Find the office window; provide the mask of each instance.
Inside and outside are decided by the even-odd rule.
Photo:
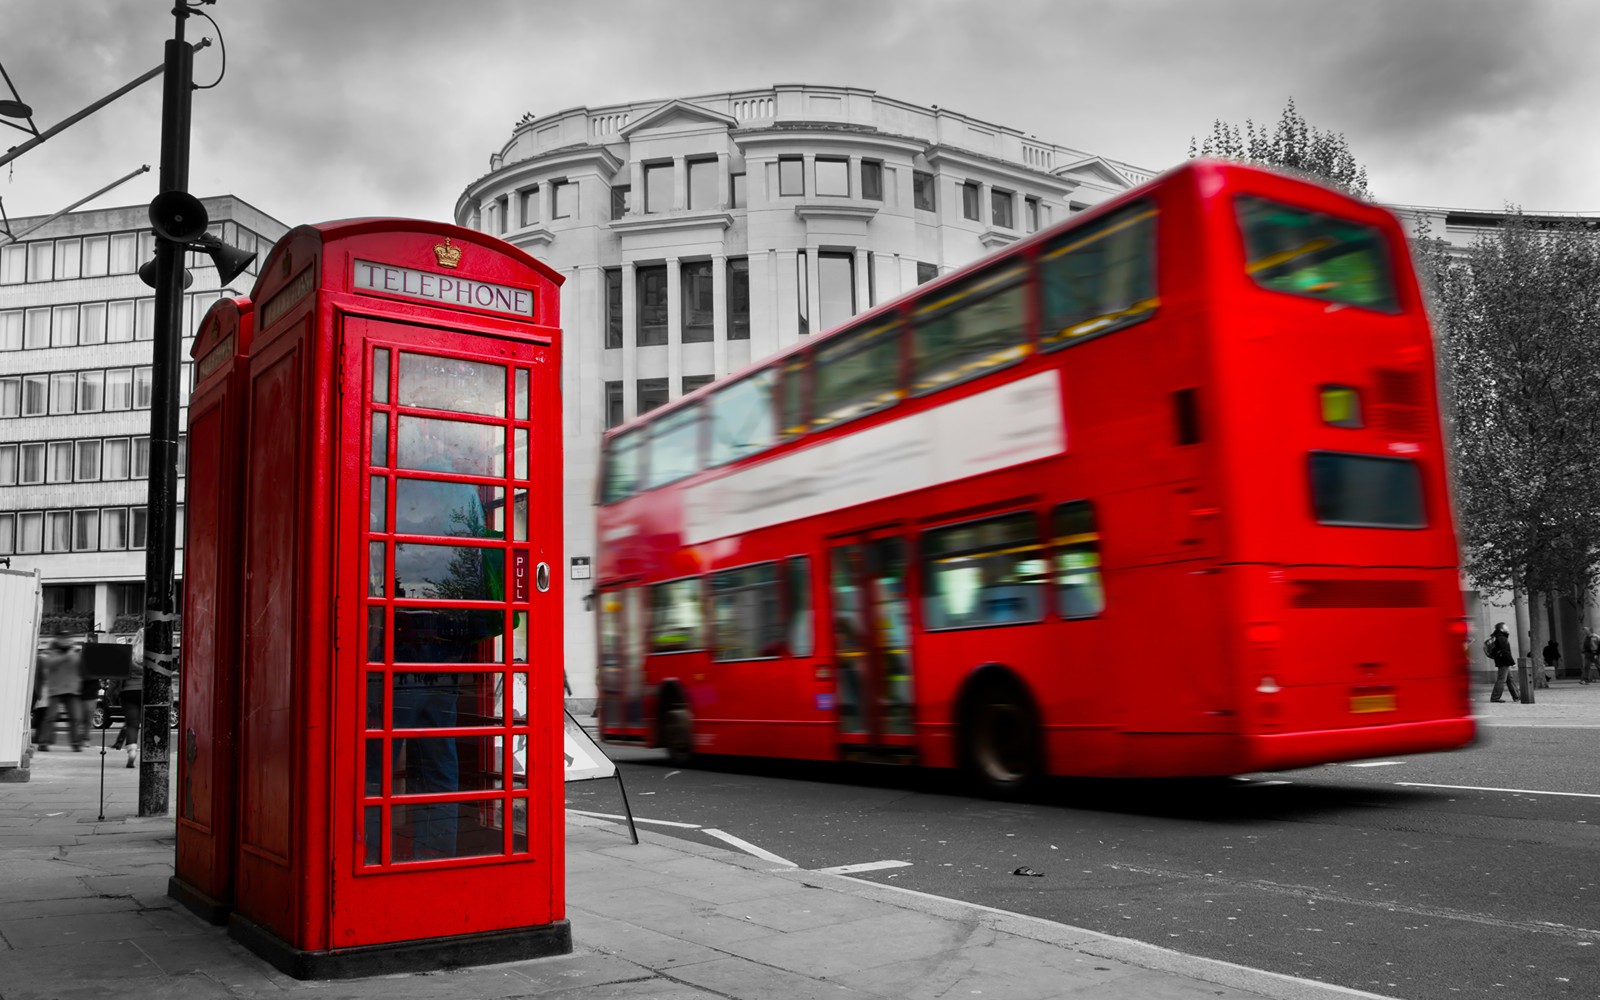
[[[101,547],[105,550],[120,550],[127,547],[127,521],[128,513],[125,508],[110,508],[101,510]]]
[[[14,351],[22,349],[23,343],[24,315],[23,311],[19,309],[0,312],[0,351]]]
[[[134,369],[133,398],[134,409],[149,409],[152,403],[153,393],[152,381],[153,377],[152,368],[148,366],[142,366]]]
[[[20,462],[19,481],[20,485],[37,485],[45,483],[46,461],[45,443],[22,443],[19,447]]]
[[[605,330],[604,348],[614,349],[623,347],[623,292],[621,268],[607,268],[603,271]]]
[[[49,331],[51,310],[47,307],[26,309],[24,324],[24,349],[41,349],[49,346]]]
[[[79,309],[77,305],[55,306],[52,311],[51,330],[51,347],[69,347],[78,345],[79,323]]]
[[[53,242],[35,242],[27,245],[27,281],[32,282],[50,281],[53,277],[54,251],[55,247]]]
[[[105,397],[104,410],[109,411],[124,411],[132,408],[133,392],[133,373],[131,369],[113,369],[105,372]]]
[[[688,207],[693,210],[708,210],[717,208],[719,186],[717,182],[718,161],[714,159],[691,160],[687,163],[688,181]]]
[[[74,480],[80,482],[98,481],[101,477],[101,441],[97,439],[78,440],[75,445],[75,459]]]
[[[44,516],[42,512],[34,511],[18,513],[16,551],[21,554],[36,554],[42,550]]]
[[[540,222],[540,190],[537,185],[523,190],[518,193],[518,197],[521,227],[526,227],[534,225]]]
[[[579,194],[577,183],[568,181],[556,181],[551,184],[553,203],[552,218],[568,218],[576,216],[579,210],[578,198]]]
[[[604,385],[605,395],[605,428],[609,429],[618,426],[624,422],[624,406],[623,385],[622,381],[606,381]]]
[[[0,444],[0,486],[13,486],[17,484],[19,446],[15,444]]]
[[[914,206],[917,210],[930,211],[936,211],[936,200],[933,176],[930,172],[913,170],[913,194]]]
[[[99,546],[100,522],[99,509],[75,510],[72,515],[73,523],[72,547],[74,551],[96,551]]]
[[[14,535],[16,516],[11,513],[0,514],[0,555],[10,555],[15,552]]]
[[[508,196],[502,196],[496,199],[496,210],[494,214],[497,225],[496,233],[503,236],[510,227],[510,200]]]
[[[709,261],[683,262],[680,267],[682,314],[682,343],[703,343],[713,341],[714,300],[713,279],[713,263]]]
[[[659,213],[671,211],[673,201],[673,163],[662,163],[646,164],[644,168],[645,194],[644,212],[649,213]]]
[[[137,235],[133,233],[119,233],[110,236],[110,259],[109,272],[113,274],[132,273],[137,269]]]
[[[920,285],[933,280],[938,277],[938,270],[937,265],[925,262],[917,262],[917,284]]]
[[[668,306],[667,269],[665,265],[636,267],[636,347],[664,345],[667,340]]]
[[[148,479],[150,472],[150,442],[148,436],[132,437],[132,462],[131,477],[135,479]]]
[[[132,300],[123,300],[107,303],[107,341],[111,343],[131,342],[134,338],[134,304]]]
[[[193,387],[193,362],[184,362],[180,367],[178,383],[179,407],[186,407],[189,402]]]
[[[610,192],[610,216],[613,221],[621,219],[629,212],[631,200],[631,188],[627,185],[613,185]]]
[[[16,378],[0,379],[0,418],[14,418],[18,416],[20,411],[21,385],[20,380]]]
[[[130,508],[129,548],[142,550],[146,547],[147,524],[147,508],[142,506]]]
[[[649,379],[639,379],[636,384],[636,414],[643,414],[657,407],[662,405],[668,401],[668,380],[664,378],[653,378]]]
[[[69,511],[60,510],[45,512],[45,526],[44,551],[48,553],[66,552],[71,550],[71,516]]]
[[[82,256],[80,239],[62,239],[55,243],[55,275],[57,279],[74,279],[81,276],[81,262]]]
[[[91,236],[84,239],[82,277],[104,276],[108,273],[109,257],[109,236]]]
[[[138,260],[141,264],[154,260],[156,248],[155,236],[153,232],[146,230],[138,233]],[[208,231],[231,245],[235,245],[230,237],[220,234],[216,225],[208,226]],[[233,223],[227,223],[231,227]]]
[[[153,339],[155,323],[154,310],[154,298],[150,297],[136,300],[135,341],[148,341]]]
[[[73,481],[74,463],[74,443],[70,441],[47,442],[47,483],[69,483]]]
[[[778,163],[779,173],[779,196],[803,195],[805,192],[803,170],[804,165],[802,157],[796,156],[781,156]]]
[[[77,413],[94,413],[102,411],[104,402],[104,385],[105,371],[80,371],[77,376]]]
[[[730,174],[730,208],[747,208],[746,176],[743,172]]]
[[[819,321],[821,330],[828,330],[843,323],[856,313],[854,254],[822,251],[819,255]]]
[[[126,438],[114,438],[104,440],[102,451],[102,479],[118,481],[129,479],[130,441]]]
[[[76,372],[64,372],[50,374],[50,400],[49,413],[54,414],[70,414],[75,412],[76,392]]]
[[[997,227],[1006,228],[1014,228],[1014,196],[1012,192],[995,189],[991,189],[992,224]]]
[[[704,374],[700,375],[682,376],[681,381],[682,394],[686,395],[703,387],[714,381],[715,375]]]
[[[798,331],[800,335],[808,335],[810,331],[809,314],[809,282],[807,253],[803,250],[797,253],[796,289],[797,293],[798,321]]]
[[[107,303],[85,303],[80,308],[78,339],[79,344],[85,346],[104,344],[107,336]]]
[[[0,284],[20,284],[26,280],[26,245],[12,242],[0,248]]]
[[[44,415],[48,409],[49,379],[45,374],[23,376],[22,381],[22,398],[21,415],[25,417]]]
[[[1040,199],[1030,196],[1024,198],[1026,224],[1027,232],[1036,232],[1040,227]]]
[[[961,184],[962,206],[963,218],[971,220],[979,220],[980,184],[968,181]]]
[[[748,340],[750,336],[750,311],[749,266],[748,258],[729,258],[726,263],[727,335],[728,340]]]
[[[871,160],[863,160],[861,164],[861,198],[868,200],[883,201],[883,166],[881,161]]]
[[[187,434],[180,434],[176,442],[175,455],[176,474],[180,477],[185,477],[187,472]]]
[[[816,194],[821,196],[849,197],[848,166],[848,159],[819,157],[815,160],[816,182]]]

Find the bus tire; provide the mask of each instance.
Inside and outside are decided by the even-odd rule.
[[[666,749],[669,762],[675,766],[689,766],[693,760],[693,720],[691,708],[681,694],[675,691],[664,699],[659,722],[662,746]]]
[[[1037,711],[1023,685],[1011,675],[1002,673],[979,681],[963,699],[960,732],[961,764],[969,779],[979,792],[991,798],[1004,799],[1021,798],[1036,788],[1042,775],[1042,744]]]

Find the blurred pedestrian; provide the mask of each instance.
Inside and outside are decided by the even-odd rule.
[[[68,721],[69,740],[75,752],[82,751],[87,740],[87,721],[84,704],[80,695],[81,683],[81,658],[77,645],[63,635],[53,638],[44,659],[51,706],[47,716],[43,744],[53,743],[53,724],[57,713],[65,713]]]
[[[33,743],[38,751],[49,752],[50,746],[45,734],[45,727],[50,721],[50,703],[47,679],[46,650],[40,650],[36,656],[36,664],[34,674],[31,725],[32,723]]]
[[[122,681],[120,692],[120,703],[122,708],[124,723],[116,745],[127,749],[126,768],[132,769],[138,766],[142,725],[143,655],[143,630],[135,633],[132,650],[130,675]]]
[[[1519,691],[1515,679],[1508,673],[1516,661],[1510,645],[1510,638],[1504,623],[1497,623],[1486,645],[1496,667],[1496,677],[1490,699],[1493,702],[1503,702],[1502,691],[1509,687],[1513,702],[1522,703],[1523,699]]]
[[[1582,683],[1586,684],[1590,682],[1591,676],[1600,674],[1600,636],[1597,636],[1592,628],[1586,628],[1585,637],[1581,646],[1583,657],[1582,673],[1580,679]]]
[[[1559,675],[1560,653],[1556,638],[1552,636],[1543,648],[1542,652],[1545,668],[1546,682],[1552,680]]]

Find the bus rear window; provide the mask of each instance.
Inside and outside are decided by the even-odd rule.
[[[1382,233],[1374,227],[1256,197],[1243,195],[1236,198],[1236,212],[1244,235],[1247,273],[1263,288],[1390,312],[1397,311],[1394,282]]]
[[[1409,459],[1329,452],[1311,452],[1310,469],[1313,508],[1318,522],[1327,525],[1412,529],[1426,527],[1419,466]]]

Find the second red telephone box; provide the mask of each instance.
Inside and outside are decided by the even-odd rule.
[[[257,323],[249,364],[242,542],[239,826],[233,934],[293,976],[328,977],[527,957],[571,950],[564,905],[561,715],[562,653],[561,538],[558,274],[507,244],[459,227],[399,220],[361,220],[295,228],[275,247],[253,292]]]

